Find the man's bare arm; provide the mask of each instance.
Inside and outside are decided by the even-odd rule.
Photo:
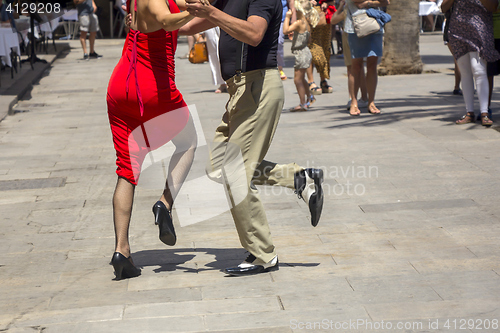
[[[253,15],[246,20],[241,20],[223,12],[213,6],[205,6],[199,3],[198,0],[186,0],[187,6],[187,10],[194,16],[206,19],[222,29],[234,38],[252,46],[256,46],[259,45],[263,38],[268,26],[267,21],[263,18],[259,16]]]
[[[185,25],[179,29],[179,34],[182,35],[193,35],[212,28],[216,26],[216,25],[206,19],[195,17],[195,18]]]

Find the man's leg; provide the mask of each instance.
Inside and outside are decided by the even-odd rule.
[[[277,70],[259,70],[243,76],[239,82],[229,82],[230,99],[227,105],[227,111],[220,126],[217,130],[211,157],[212,165],[207,169],[212,178],[219,177],[224,181],[227,191],[231,206],[231,211],[242,246],[257,258],[253,263],[262,264],[270,262],[276,255],[270,232],[266,215],[257,190],[251,182],[256,168],[262,161],[268,150],[277,125],[284,101],[284,94],[282,84]]]
[[[95,51],[94,47],[95,43],[95,42],[97,31],[93,31],[95,32],[90,32],[89,37],[89,39],[90,53],[94,53]]]
[[[87,34],[89,30],[89,26],[90,22],[89,15],[81,15],[79,16],[80,34],[80,40],[82,47],[82,48],[84,55],[84,59],[88,59],[88,54],[86,46],[86,42]]]
[[[89,30],[90,32],[89,39],[90,51],[89,56],[92,58],[101,58],[102,56],[96,53],[95,50],[95,41],[97,33],[98,30],[99,32],[99,25],[98,18],[96,14],[94,14],[90,16]]]
[[[88,55],[86,47],[86,43],[87,33],[86,31],[81,31],[80,36],[80,40],[82,47],[84,55]]]

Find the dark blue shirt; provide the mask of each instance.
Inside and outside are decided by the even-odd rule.
[[[271,68],[277,67],[277,56],[278,40],[282,14],[282,7],[281,0],[217,0],[214,4],[215,7],[232,16],[245,20],[251,16],[258,16],[263,18],[268,22],[268,27],[260,44],[255,47],[245,44],[243,55],[243,61],[242,72],[246,72],[258,69]],[[219,44],[219,51],[222,76],[225,81],[235,75],[236,63],[240,63],[240,59],[236,59],[236,51],[238,47],[241,47],[241,43],[221,29],[221,34]],[[241,5],[248,2],[248,9]]]

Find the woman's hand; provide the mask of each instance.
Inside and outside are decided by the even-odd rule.
[[[337,11],[342,11],[345,5],[345,0],[341,0],[339,3],[339,8],[338,6]]]
[[[125,24],[129,29],[131,28],[132,20],[132,14],[130,13],[129,12],[125,18]]]
[[[372,1],[370,0],[366,0],[368,1],[359,2],[361,3],[356,3],[356,6],[361,9],[365,8],[369,8],[373,7],[372,5]]]
[[[288,18],[291,18],[293,14],[292,10],[290,9],[286,12],[286,16],[284,17]]]

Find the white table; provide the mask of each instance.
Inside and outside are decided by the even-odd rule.
[[[419,3],[419,16],[437,15],[437,14],[441,13],[439,6],[434,2],[427,1],[423,1]]]
[[[19,39],[18,34],[13,31],[12,28],[0,28],[0,57],[7,66],[12,67],[11,57],[10,56],[12,50],[20,56],[20,52]]]
[[[438,0],[435,2],[427,1],[423,1],[419,2],[419,16],[424,17],[422,16],[435,15],[444,15],[442,14],[440,6],[442,2],[442,0]],[[422,29],[422,19],[420,23],[421,25],[421,31]],[[432,30],[433,32],[434,30],[434,26]],[[444,28],[444,23],[443,26]]]

